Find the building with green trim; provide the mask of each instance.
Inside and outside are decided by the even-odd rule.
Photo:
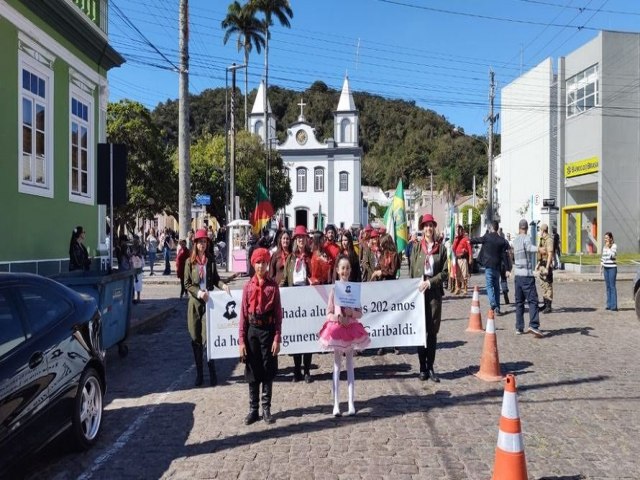
[[[0,252],[0,271],[29,272],[45,275],[67,270],[69,243],[73,228],[81,224],[87,232],[86,243],[93,257],[100,246],[99,239],[105,238],[104,207],[97,206],[97,143],[105,141],[108,92],[107,71],[124,63],[124,59],[108,43],[108,0],[0,0],[0,104],[3,108],[0,112],[0,200],[3,231]]]

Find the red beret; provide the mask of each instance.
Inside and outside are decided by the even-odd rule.
[[[257,248],[252,253],[250,261],[252,266],[259,262],[265,263],[269,263],[270,259],[270,254],[268,250],[264,248]]]

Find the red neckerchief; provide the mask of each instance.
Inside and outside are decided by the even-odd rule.
[[[283,266],[286,264],[286,260],[288,255],[284,250],[281,250],[281,262]]]
[[[307,254],[304,253],[296,255],[295,270],[298,273],[301,269],[306,260],[306,255]]]
[[[265,277],[261,281],[257,274],[252,277],[251,282],[253,285],[253,293],[249,301],[249,313],[264,313],[264,306],[266,302],[264,297],[264,293]]]
[[[200,256],[196,255],[196,260],[199,276],[200,281],[203,281],[205,278],[205,269],[207,261],[207,259],[206,255]]]
[[[433,245],[430,251],[427,250],[426,242],[427,241],[423,238],[421,242],[420,241],[422,251],[428,256],[439,252],[439,243],[435,240],[434,239]]]

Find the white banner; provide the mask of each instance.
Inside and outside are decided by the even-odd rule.
[[[371,338],[370,348],[393,347],[424,345],[426,337],[424,317],[424,296],[418,290],[419,279],[403,279],[361,283],[361,296],[363,315],[361,321]],[[320,351],[317,334],[326,320],[326,311],[329,293],[333,285],[318,285],[280,288],[283,313],[281,348],[280,354],[307,353]],[[208,358],[237,358],[239,354],[238,347],[239,322],[242,290],[232,290],[230,295],[220,291],[211,292],[206,314],[207,328],[207,346]]]

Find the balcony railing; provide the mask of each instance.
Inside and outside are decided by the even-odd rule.
[[[88,19],[107,35],[108,35],[108,0],[72,0],[75,5],[85,14]]]

